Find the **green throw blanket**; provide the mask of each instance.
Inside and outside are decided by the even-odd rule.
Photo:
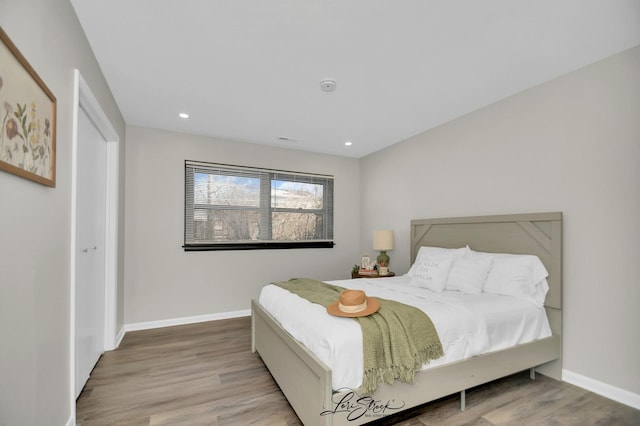
[[[429,317],[419,309],[395,301],[378,298],[380,305],[378,312],[369,316],[352,318],[360,323],[362,329],[364,358],[364,373],[361,391],[362,395],[370,395],[382,381],[391,385],[395,379],[409,383],[413,382],[414,373],[420,370],[423,364],[443,356],[442,346],[434,326]],[[273,283],[301,297],[325,307],[339,299],[340,292],[345,288],[306,278],[295,278],[285,282]]]

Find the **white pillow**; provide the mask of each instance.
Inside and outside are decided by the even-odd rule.
[[[544,291],[545,278],[548,276],[547,270],[537,256],[529,255],[494,254],[491,267],[487,278],[483,288],[483,292],[521,297],[530,300],[539,305],[540,293],[542,290],[545,296],[548,289],[548,283]],[[545,301],[543,296],[541,304]]]
[[[461,256],[470,249],[467,247],[452,249],[439,247],[421,246],[414,262],[407,274],[412,278],[411,284],[438,292],[443,291],[446,284],[449,271],[453,263],[454,258]]]
[[[483,253],[474,252],[468,249],[462,256],[455,258],[446,283],[445,290],[459,291],[468,294],[480,294],[482,290],[490,270],[492,263],[492,257]]]
[[[516,287],[511,287],[505,288],[503,292],[499,294],[510,296],[529,301],[535,305],[539,307],[543,307],[545,301],[546,295],[549,289],[548,283],[546,279],[542,279],[533,289],[519,289]]]
[[[471,249],[467,246],[459,248],[448,248],[428,246],[421,246],[416,257],[415,263],[423,258],[438,257],[443,255],[460,256],[467,252]]]
[[[453,257],[449,255],[444,255],[439,257],[424,257],[414,264],[408,274],[411,278],[411,284],[420,287],[428,289],[435,292],[443,292],[449,272],[453,262]]]

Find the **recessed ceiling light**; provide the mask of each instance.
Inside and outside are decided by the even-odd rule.
[[[184,119],[188,119],[189,118],[189,114],[185,113],[180,113],[178,114],[180,118]]]
[[[345,146],[351,146],[352,144],[352,142],[350,141],[346,141],[345,144]]]

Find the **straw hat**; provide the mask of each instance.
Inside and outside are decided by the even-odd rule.
[[[338,300],[328,306],[327,307],[327,312],[332,315],[346,317],[358,317],[371,315],[377,311],[380,306],[379,301],[375,298],[367,297],[364,291],[360,290],[351,290],[347,289],[342,291]]]

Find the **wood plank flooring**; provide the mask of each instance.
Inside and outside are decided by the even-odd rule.
[[[301,424],[258,355],[250,352],[250,318],[234,319],[127,333],[119,348],[102,356],[77,401],[76,423],[81,426],[118,425],[297,425]],[[466,411],[459,411],[459,395],[454,395],[378,421],[375,425],[572,425],[640,425],[640,411],[573,386],[539,375],[531,381],[527,371],[467,391]]]

